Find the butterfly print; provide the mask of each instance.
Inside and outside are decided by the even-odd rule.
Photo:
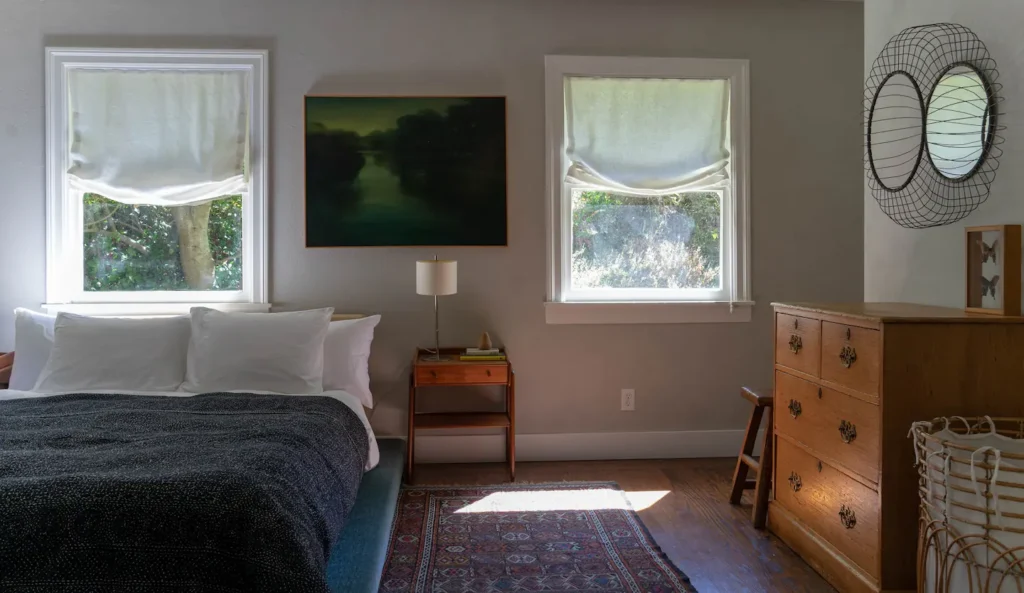
[[[998,240],[993,241],[992,246],[986,245],[982,239],[978,239],[977,242],[981,250],[982,259],[982,263],[985,263],[989,261],[990,256],[994,264],[997,263],[997,254]]]
[[[981,277],[982,291],[982,298],[987,294],[995,298],[996,296],[996,292],[997,284],[1001,276],[996,275],[990,280],[984,277]]]

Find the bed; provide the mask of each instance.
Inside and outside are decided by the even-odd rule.
[[[242,390],[201,393],[93,390],[52,393],[8,389],[0,392],[0,493],[5,513],[0,513],[1,589],[7,591],[251,591],[370,592],[378,589],[404,462],[402,441],[376,439],[360,399],[344,390],[298,395]]]

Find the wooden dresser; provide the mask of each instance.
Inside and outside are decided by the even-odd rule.
[[[772,499],[769,505],[768,526],[841,592],[913,591],[916,587],[918,516],[917,474],[909,431],[912,421],[955,415],[1024,416],[1024,319],[970,314],[958,309],[895,303],[861,303],[833,305],[775,303],[775,456]]]

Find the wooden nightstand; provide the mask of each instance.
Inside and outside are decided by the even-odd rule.
[[[8,353],[0,353],[0,389],[7,389],[13,367],[14,352]]]
[[[436,361],[424,359],[431,354],[418,348],[413,360],[410,376],[407,482],[413,482],[415,443],[415,429],[476,428],[504,428],[506,432],[506,455],[509,468],[510,480],[515,481],[515,377],[510,361],[459,361],[459,354],[464,349],[456,348],[441,348],[442,356],[447,356],[450,360]],[[478,386],[484,385],[505,386],[505,412],[415,413],[417,388],[425,386]]]

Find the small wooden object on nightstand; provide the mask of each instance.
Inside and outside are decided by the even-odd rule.
[[[459,355],[464,349],[456,348],[442,348],[440,354],[448,360],[429,360],[432,355],[423,349],[417,349],[413,360],[410,378],[407,477],[408,482],[413,482],[415,442],[415,429],[478,428],[504,428],[506,432],[506,455],[511,480],[515,481],[515,377],[510,361],[459,361]],[[425,386],[505,386],[505,412],[416,413],[416,402],[417,388]]]

